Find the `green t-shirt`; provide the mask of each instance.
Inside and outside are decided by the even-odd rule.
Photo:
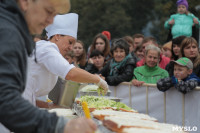
[[[143,66],[135,68],[134,73],[135,78],[140,81],[144,81],[145,83],[149,83],[156,84],[158,80],[162,78],[169,77],[169,75],[167,71],[163,69],[158,66],[153,67],[149,67],[146,65]]]

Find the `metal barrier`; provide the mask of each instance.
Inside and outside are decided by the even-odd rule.
[[[122,102],[139,111],[139,112],[148,114],[155,117],[161,122],[170,123],[185,126],[198,126],[200,131],[200,110],[199,112],[200,106],[200,99],[197,97],[200,97],[200,87],[198,87],[193,91],[185,95],[172,88],[166,92],[161,92],[157,89],[156,84],[145,84],[141,87],[136,87],[131,84],[133,83],[128,82],[124,82],[117,86],[110,86],[110,90],[113,91],[111,95],[117,97],[122,98]],[[195,104],[193,105],[196,109],[196,112],[193,116],[189,113],[193,103]],[[160,108],[160,111],[155,110]],[[197,115],[196,117],[195,114]]]

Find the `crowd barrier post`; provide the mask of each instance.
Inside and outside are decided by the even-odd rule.
[[[149,89],[147,85],[146,88],[146,114],[150,114],[148,112],[148,91]]]
[[[114,96],[117,97],[116,90],[117,92],[117,87],[115,85],[114,90]]]
[[[184,128],[185,124],[185,94],[182,94],[182,125]]]
[[[132,96],[131,93],[132,95],[131,90],[131,84],[129,84],[129,105],[132,109]]]
[[[164,121],[166,124],[166,92],[164,92]]]

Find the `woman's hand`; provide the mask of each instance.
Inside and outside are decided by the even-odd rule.
[[[105,77],[100,74],[99,75],[104,81],[105,79]]]
[[[100,79],[98,83],[96,84],[104,90],[104,94],[107,94],[108,89],[108,85],[107,82],[98,75],[97,75],[99,78]]]
[[[82,118],[73,119],[68,122],[65,126],[64,133],[94,133],[96,131],[97,127],[93,120],[85,118],[86,117],[80,117]]]
[[[132,82],[133,85],[138,87],[140,86],[145,82],[143,81],[139,81],[135,79],[133,79]]]

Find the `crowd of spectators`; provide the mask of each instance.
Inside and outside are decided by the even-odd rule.
[[[115,86],[123,82],[131,82],[131,84],[138,87],[144,84],[144,83],[157,84],[157,82],[161,83],[160,79],[169,78],[165,81],[171,81],[171,77],[176,78],[174,75],[174,65],[175,61],[182,57],[185,57],[192,62],[193,66],[192,68],[193,72],[187,75],[188,76],[192,74],[197,75],[195,76],[200,77],[200,58],[198,46],[198,42],[193,37],[181,36],[174,38],[170,41],[165,43],[163,46],[157,43],[156,37],[149,36],[145,37],[144,35],[140,34],[133,35],[133,37],[129,36],[125,36],[121,38],[113,38],[110,45],[107,37],[101,33],[94,37],[94,40],[101,40],[103,46],[102,46],[98,46],[100,42],[94,43],[95,41],[91,44],[90,49],[86,55],[89,55],[86,63],[85,70],[93,74],[97,74],[103,78],[110,86]],[[133,38],[139,35],[140,43],[138,39],[136,45]],[[105,53],[109,53],[104,55],[103,51],[106,51],[105,47],[111,49]],[[195,87],[198,85],[200,80],[196,80]],[[160,91],[168,90],[172,86],[168,86],[168,88]],[[185,81],[186,77],[185,78],[180,81]],[[184,93],[189,92],[183,90]],[[106,41],[109,44],[105,44]],[[74,45],[74,49],[77,47]],[[98,47],[103,47],[99,49]],[[86,53],[85,55],[81,57],[85,57]]]

